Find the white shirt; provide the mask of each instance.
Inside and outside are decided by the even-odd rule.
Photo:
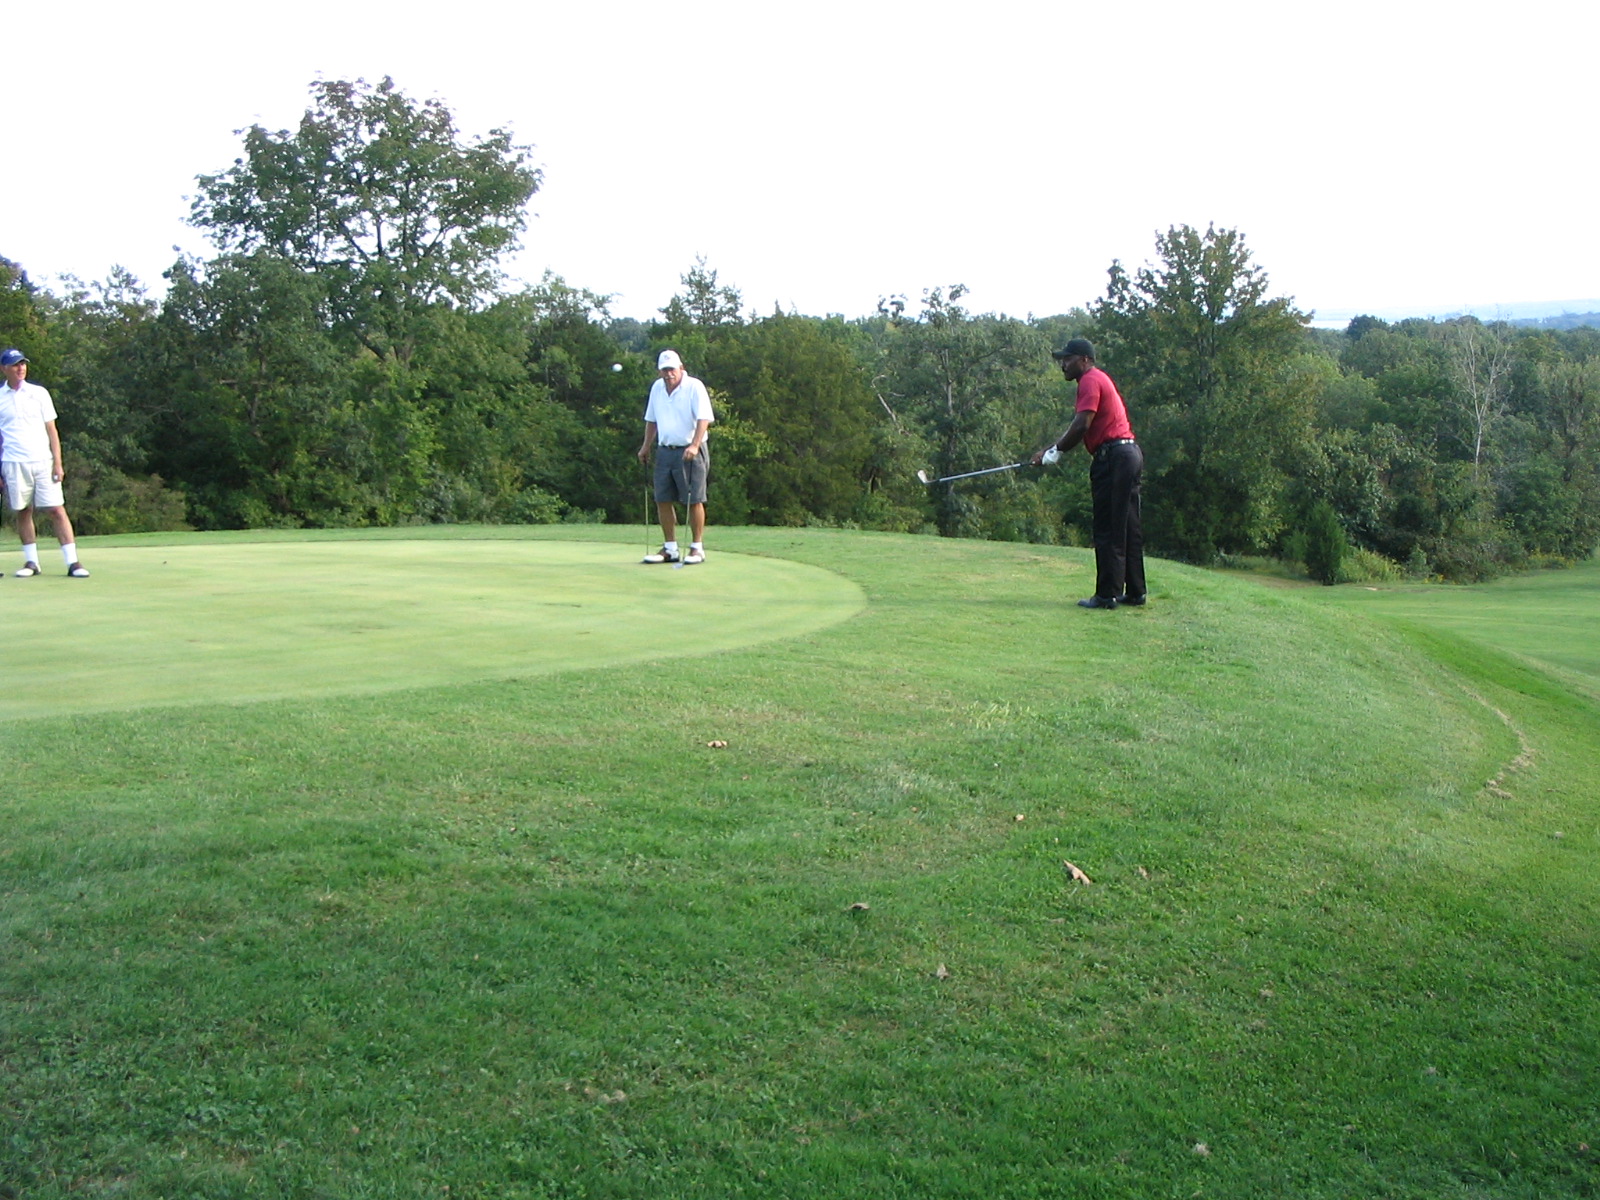
[[[668,392],[664,380],[657,378],[650,391],[645,420],[656,424],[658,444],[665,446],[686,446],[693,440],[698,420],[715,421],[709,394],[701,380],[684,374],[676,391]]]
[[[47,389],[24,380],[19,388],[13,389],[8,382],[0,382],[0,437],[3,441],[0,457],[2,461],[36,463],[53,461],[53,453],[45,426],[46,422],[57,420],[57,414]]]

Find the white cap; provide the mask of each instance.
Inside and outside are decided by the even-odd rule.
[[[682,369],[682,362],[675,350],[663,350],[658,357],[658,370],[670,368]]]

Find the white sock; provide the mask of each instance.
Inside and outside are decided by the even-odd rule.
[[[37,562],[37,543],[27,543],[22,545],[22,551],[25,563],[30,564]]]
[[[75,543],[63,544],[60,548],[65,563],[69,566],[77,562]]]
[[[678,544],[676,540],[669,540],[664,543],[664,547],[668,552],[675,553],[678,551]]]
[[[697,541],[691,543],[691,551],[703,552],[703,546],[701,542]]]

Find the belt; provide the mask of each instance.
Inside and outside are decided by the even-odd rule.
[[[1125,445],[1137,444],[1134,438],[1117,438],[1115,439],[1109,439],[1099,445],[1095,450],[1093,455],[1098,456],[1101,450],[1111,447]]]
[[[686,448],[687,444],[676,444],[658,443],[659,448],[674,449],[681,449]]]

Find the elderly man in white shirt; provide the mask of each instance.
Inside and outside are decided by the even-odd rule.
[[[709,471],[708,427],[714,420],[709,393],[701,380],[687,375],[678,353],[667,349],[658,356],[658,378],[652,386],[647,405],[644,438],[637,453],[640,463],[648,463],[651,451],[655,448],[654,496],[664,539],[661,551],[645,556],[642,562],[692,565],[704,562],[703,536],[705,524],[706,485]],[[684,503],[690,524],[691,545],[680,557],[675,504]]]
[[[27,381],[28,358],[15,348],[0,353],[0,371],[5,379],[0,389],[0,464],[9,507],[17,514],[17,529],[22,542],[23,566],[14,573],[23,578],[40,575],[34,515],[36,507],[50,516],[69,576],[81,578],[90,575],[78,560],[73,529],[64,505],[62,482],[64,474],[60,444],[55,424],[57,415],[48,390]]]

